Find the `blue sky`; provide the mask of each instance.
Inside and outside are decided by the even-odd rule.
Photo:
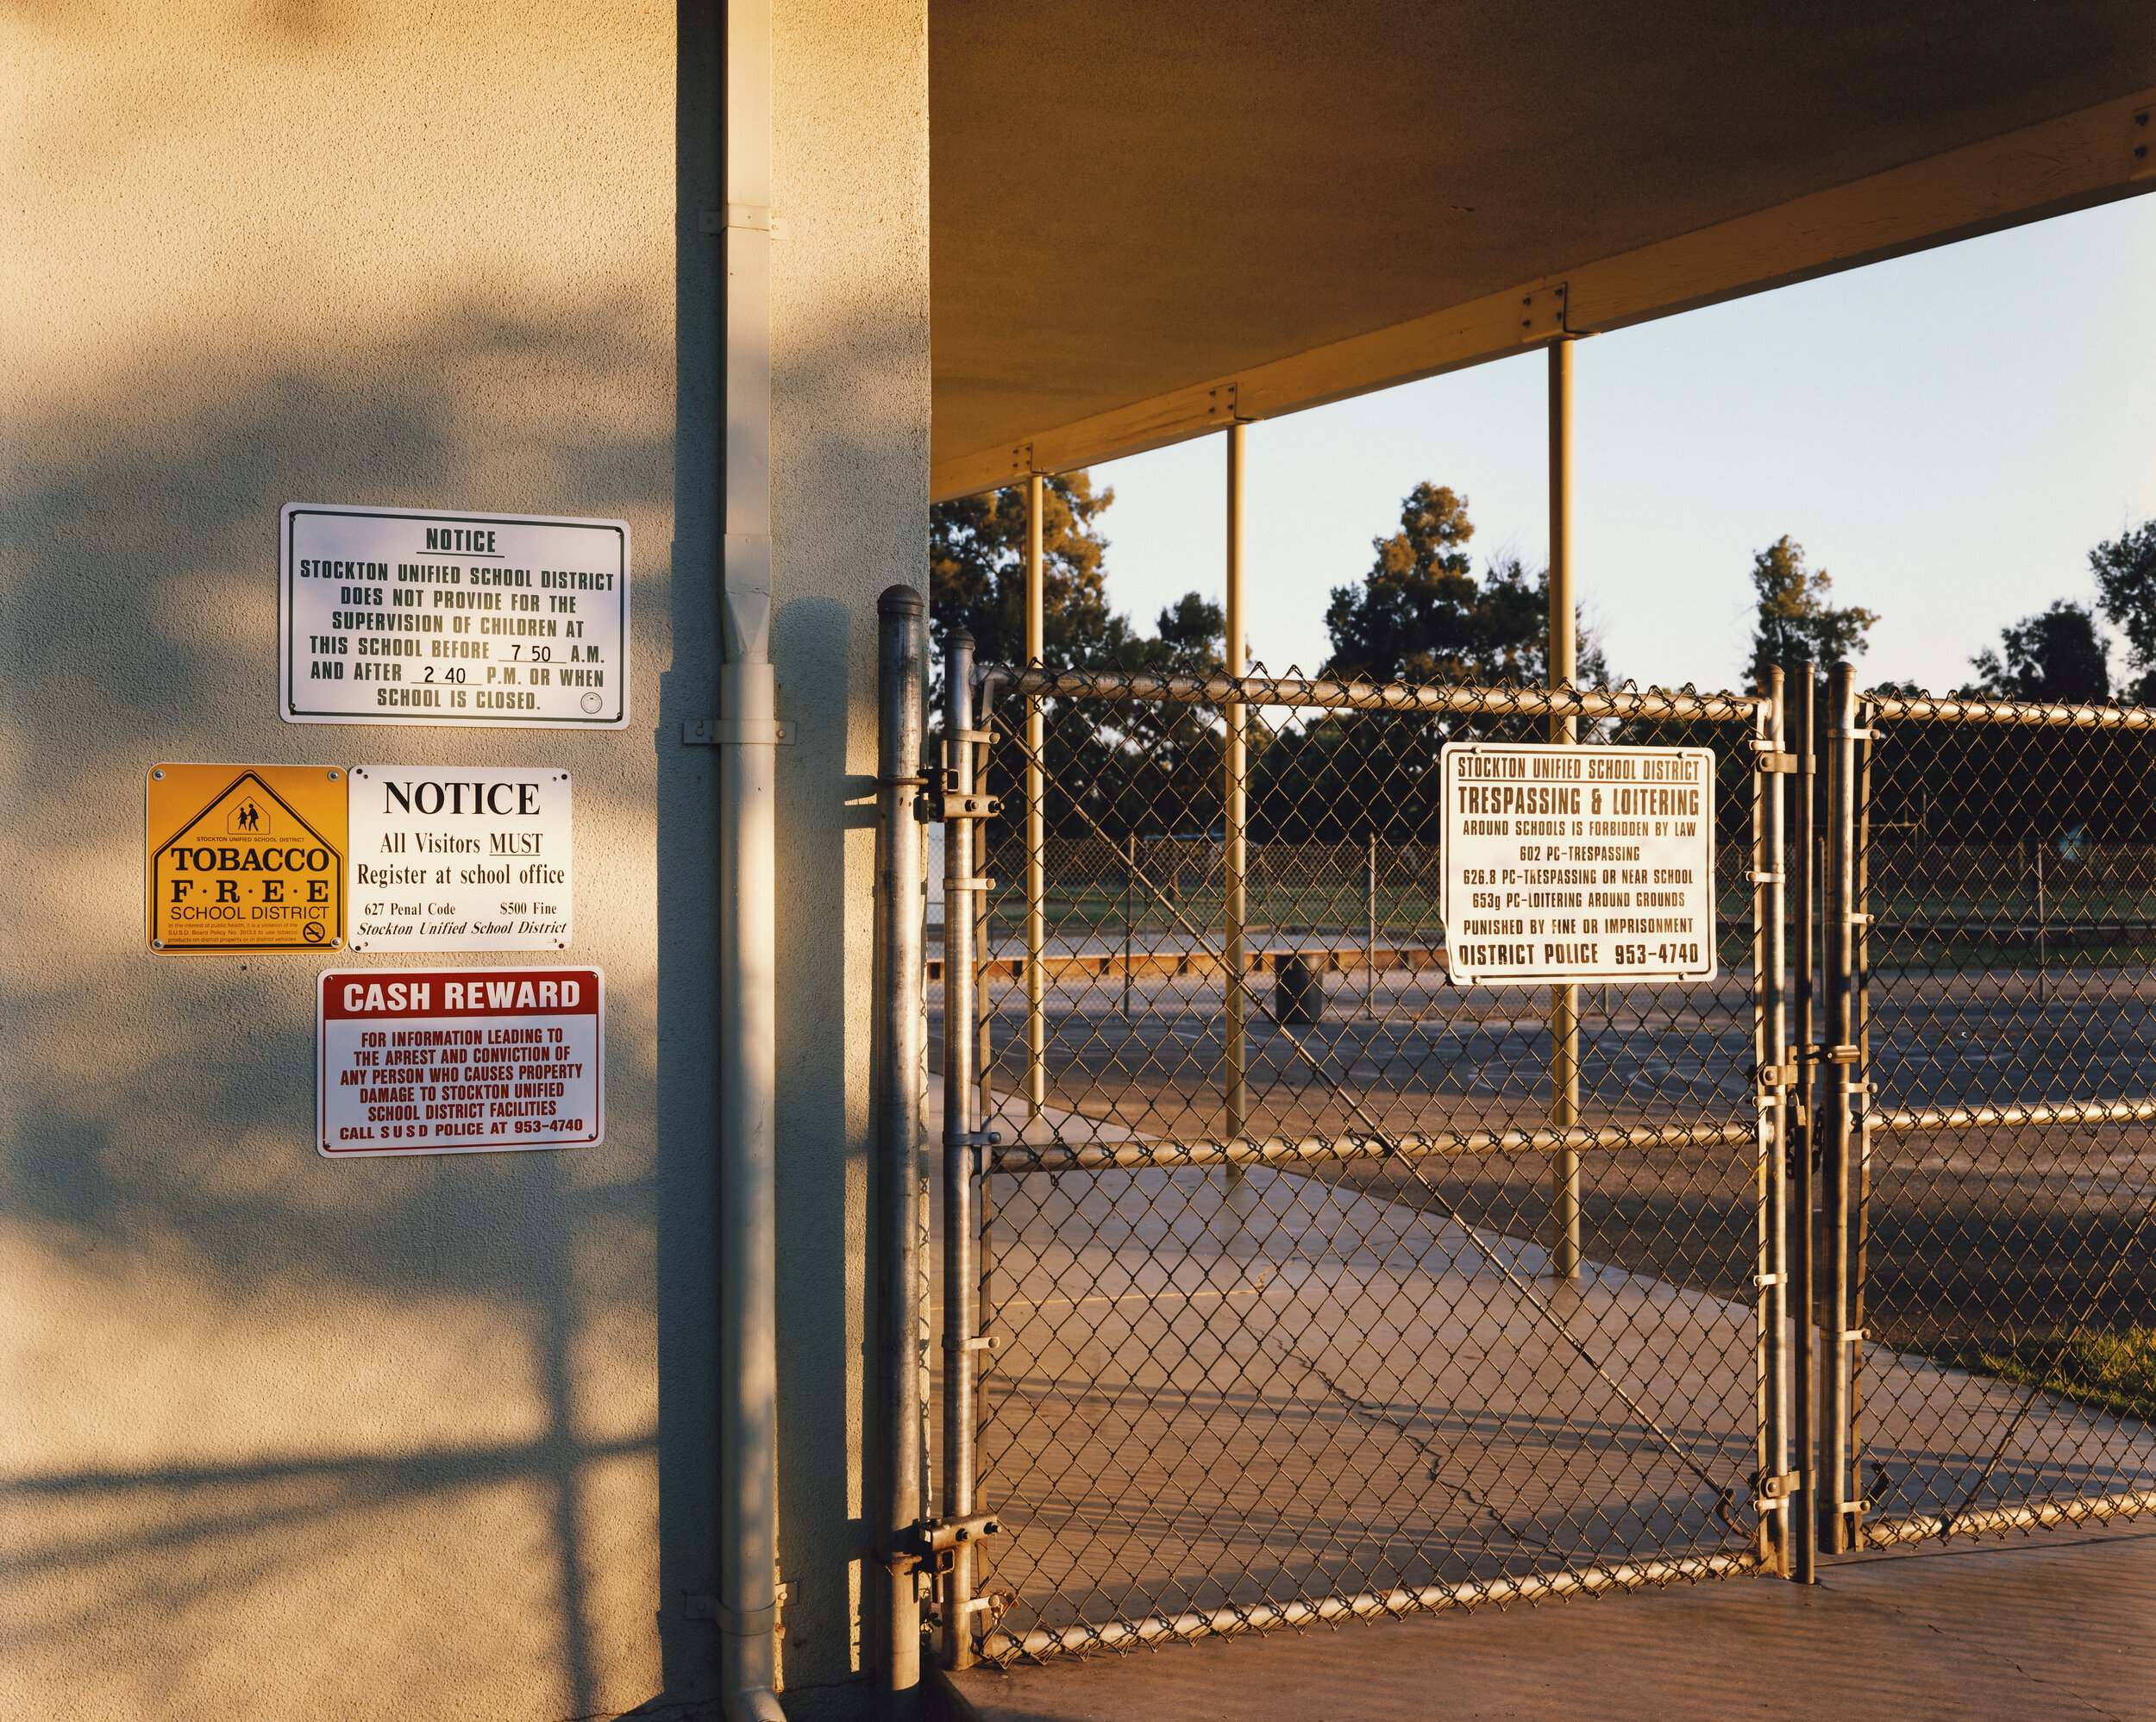
[[[1646,683],[1733,684],[1747,656],[1751,554],[1786,531],[1833,577],[1835,599],[1880,611],[1859,675],[1952,687],[2003,626],[2063,597],[2090,600],[2087,550],[2156,512],[2156,199],[2150,196],[1583,341],[1576,354],[1577,579],[1616,672]],[[1275,668],[1322,661],[1328,591],[1368,571],[1372,537],[1395,528],[1400,500],[1419,479],[1449,485],[1469,497],[1480,556],[1514,550],[1532,567],[1546,557],[1545,356],[1539,353],[1250,427],[1248,629],[1257,654]],[[1110,599],[1149,627],[1160,606],[1186,591],[1221,592],[1224,449],[1215,436],[1095,467],[1118,498],[1105,517]]]

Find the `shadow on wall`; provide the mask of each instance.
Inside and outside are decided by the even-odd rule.
[[[13,1422],[3,1462],[12,1688],[78,1715],[586,1715],[628,1708],[658,1688],[653,1612],[678,1637],[682,1607],[661,1607],[661,1478],[671,1448],[692,1472],[711,1450],[707,1384],[672,1391],[655,1365],[661,1307],[708,1308],[709,1264],[663,1235],[710,1230],[707,1180],[656,1134],[655,807],[673,755],[637,737],[288,728],[275,714],[276,512],[298,499],[629,516],[636,530],[639,719],[658,715],[655,668],[667,658],[674,379],[670,308],[620,295],[517,317],[473,302],[410,321],[366,348],[284,363],[205,349],[174,354],[10,430],[5,710],[27,770],[4,842],[12,895],[5,1299]],[[596,1149],[327,1164],[311,1149],[313,972],[305,958],[156,961],[141,948],[141,773],[155,758],[352,760],[389,751],[426,761],[559,758],[578,773],[579,955],[610,969],[609,1141]],[[668,930],[679,961],[708,966],[708,936],[694,914]],[[694,1511],[663,1534],[700,1545],[711,1533]],[[673,1347],[674,1368],[693,1369],[694,1332]],[[693,1283],[657,1284],[668,1262]]]

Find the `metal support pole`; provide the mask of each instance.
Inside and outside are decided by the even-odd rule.
[[[1793,1362],[1795,1456],[1797,1481],[1792,1531],[1795,1581],[1814,1583],[1820,1508],[1815,1441],[1818,1357],[1814,1267],[1816,1199],[1814,1157],[1817,1113],[1814,992],[1816,892],[1816,668],[1808,662],[1789,705],[1789,727],[1799,759],[1789,857],[1796,870],[1791,901],[1796,936],[1794,976],[1796,1081],[1786,1110],[1794,1116],[1788,1171],[1795,1224],[1789,1302],[1796,1322],[1796,1354]]]
[[[1820,1532],[1822,1546],[1834,1553],[1850,1549],[1850,1324],[1852,1190],[1850,1179],[1852,1084],[1856,1074],[1854,981],[1856,703],[1852,670],[1844,662],[1830,671],[1827,705],[1827,804],[1823,917],[1825,1068],[1821,1113],[1825,1200],[1824,1251],[1825,1331],[1821,1368]]]
[[[1247,813],[1245,708],[1239,701],[1225,704],[1223,872],[1225,1137],[1233,1142],[1247,1131],[1245,987],[1248,966],[1244,929]],[[1225,665],[1231,679],[1247,674],[1244,599],[1245,455],[1246,424],[1236,421],[1226,429]]]
[[[974,1512],[974,1366],[977,1324],[973,1312],[976,1277],[972,1185],[975,1135],[971,1036],[950,1028],[972,1021],[975,967],[972,912],[954,913],[947,907],[944,921],[945,1020],[942,1149],[943,1360],[942,1511],[946,1521],[962,1518]],[[945,892],[947,905],[963,902],[980,887],[975,867],[976,820],[952,815],[967,809],[975,790],[972,678],[974,641],[962,631],[949,642],[945,677]],[[962,1544],[942,1584],[943,1656],[946,1666],[958,1669],[972,1664],[972,1549]]]
[[[1552,690],[1571,686],[1577,672],[1573,571],[1572,451],[1573,342],[1561,339],[1550,348],[1548,428],[1550,533],[1548,679]],[[1570,983],[1551,987],[1551,1122],[1562,1129],[1579,1120],[1579,987]],[[1580,1265],[1580,1162],[1576,1150],[1564,1149],[1551,1156],[1551,1276],[1559,1282],[1576,1282]],[[1576,719],[1567,716],[1551,718],[1551,741],[1559,743],[1576,742]]]
[[[1029,697],[1025,706],[1025,742],[1026,945],[1026,1097],[1028,1122],[1040,1118],[1046,1101],[1045,925],[1044,780],[1041,766],[1044,740],[1044,719],[1038,701]],[[1029,666],[1044,663],[1044,578],[1043,560],[1044,485],[1043,474],[1033,472],[1027,479],[1027,533],[1025,562],[1025,656]]]
[[[876,1284],[877,1500],[887,1594],[871,1604],[881,1612],[881,1714],[910,1722],[922,1713],[921,1625],[915,1557],[908,1551],[921,1517],[924,1447],[924,1232],[918,1135],[924,1098],[925,1024],[922,833],[911,804],[922,784],[925,608],[918,591],[899,585],[886,590],[879,602],[879,723],[875,998],[872,1058]],[[966,1043],[965,1018],[949,1012],[950,972],[946,967],[945,1044]],[[962,899],[946,894],[945,928],[970,926]]]
[[[1758,1473],[1763,1477],[1783,1478],[1789,1472],[1787,1200],[1786,1161],[1792,1105],[1788,1064],[1786,1005],[1783,985],[1786,952],[1783,918],[1785,773],[1753,773],[1753,883],[1754,1059],[1759,1069],[1775,1068],[1777,1080],[1762,1086],[1755,1198],[1758,1205],[1757,1284]],[[1789,1508],[1786,1494],[1777,1491],[1759,1510],[1759,1557],[1786,1577],[1792,1570]],[[1771,702],[1756,738],[1764,751],[1778,755],[1789,752],[1783,672],[1774,667],[1760,689]]]

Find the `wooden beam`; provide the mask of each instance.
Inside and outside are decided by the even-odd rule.
[[[1036,433],[1028,441],[937,463],[931,475],[937,501],[1014,483],[1029,471],[1062,472],[1188,439],[1232,421],[1269,418],[1501,358],[1568,334],[1601,332],[2156,190],[2156,91],[2152,91],[1886,172],[1617,256],[1595,260],[1483,298]]]

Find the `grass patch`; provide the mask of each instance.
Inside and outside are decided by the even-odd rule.
[[[2087,1332],[2029,1338],[2007,1347],[1976,1343],[1934,1354],[1937,1361],[2002,1380],[2034,1386],[2092,1407],[2156,1424],[2156,1328],[2136,1325],[2119,1331]]]

